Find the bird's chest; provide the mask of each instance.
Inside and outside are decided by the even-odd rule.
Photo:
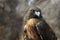
[[[38,20],[32,19],[30,20],[29,20],[25,26],[26,32],[25,36],[26,34],[30,40],[31,39],[35,40],[39,39],[37,31],[35,27],[38,22]]]

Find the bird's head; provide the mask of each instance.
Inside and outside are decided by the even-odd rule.
[[[41,11],[39,8],[34,8],[30,9],[28,13],[29,13],[29,18],[35,18],[39,19],[42,18]]]

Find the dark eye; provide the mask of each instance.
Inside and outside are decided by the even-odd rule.
[[[33,12],[36,10],[31,10]]]
[[[31,10],[30,12],[31,14],[35,13],[35,10]]]

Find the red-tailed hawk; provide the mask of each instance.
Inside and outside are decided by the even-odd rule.
[[[43,18],[42,15],[41,10],[38,8],[33,8],[29,10],[28,11],[26,16],[27,18],[24,28],[24,39],[27,40],[57,40],[57,38],[54,32],[46,22]]]

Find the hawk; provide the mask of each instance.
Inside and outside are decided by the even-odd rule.
[[[29,9],[26,15],[27,18],[24,26],[24,40],[57,40],[57,38],[54,32],[51,28],[43,18],[42,16],[41,9],[37,8],[33,8]]]

